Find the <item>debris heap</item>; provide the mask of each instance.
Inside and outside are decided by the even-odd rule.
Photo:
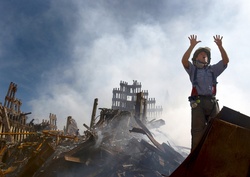
[[[58,146],[57,151],[36,173],[34,176],[39,177],[45,176],[48,177],[56,177],[54,176],[67,177],[72,176],[76,177],[80,176],[103,177],[119,177],[142,176],[146,176],[150,177],[157,176],[166,176],[170,174],[181,164],[184,159],[185,158],[170,146],[164,143],[160,144],[155,140],[150,132],[142,122],[137,118],[132,116],[131,112],[108,109],[102,109],[100,119],[96,124],[95,129],[90,129],[85,132],[86,140],[78,144],[75,144],[73,149],[66,152],[57,152],[62,150]]]
[[[97,97],[94,102],[90,125],[83,124],[86,129],[83,135],[79,135],[79,130],[75,121],[70,115],[67,119],[65,130],[57,130],[56,122],[57,120],[56,115],[50,113],[50,120],[46,120],[36,125],[33,118],[29,123],[27,115],[32,113],[23,113],[20,108],[22,102],[14,97],[17,90],[17,84],[11,83],[5,99],[4,105],[0,104],[0,177],[54,177],[58,176],[63,177],[78,177],[82,176],[97,177],[121,177],[140,176],[149,177],[168,176],[184,161],[184,157],[179,153],[169,144],[163,143],[161,144],[155,140],[153,135],[147,127],[154,129],[159,127],[165,124],[164,120],[155,120],[147,121],[147,100],[143,97],[143,92],[137,93],[136,100],[133,111],[114,109],[100,108],[100,115],[96,117],[96,113],[98,102]]]

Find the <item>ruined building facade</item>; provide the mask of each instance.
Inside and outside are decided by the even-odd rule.
[[[149,94],[148,90],[142,90],[142,86],[140,82],[137,82],[137,80],[133,80],[133,84],[131,85],[130,86],[127,82],[121,81],[120,84],[120,88],[114,88],[113,90],[112,105],[112,109],[117,109],[125,111],[129,111],[134,112],[137,98],[137,93],[142,93],[143,97],[144,98],[146,102],[147,110],[146,116],[148,119],[152,119],[157,118],[161,116],[163,110],[162,106],[156,106],[156,102],[155,98],[149,98]]]
[[[21,100],[16,98],[17,86],[18,85],[12,82],[11,82],[8,89],[5,99],[4,104],[0,104],[0,141],[5,140],[12,143],[16,142],[20,142],[27,138],[27,136],[31,135],[36,134],[34,124],[34,122],[35,118],[28,122],[27,121],[28,117],[26,116],[32,113],[31,112],[25,113],[21,111],[21,107],[22,103]],[[39,125],[39,129],[45,127],[48,129],[52,130],[56,130],[57,128],[56,123],[57,119],[55,114],[50,114],[49,119],[48,121],[44,121],[40,124]]]
[[[24,139],[31,130],[29,126],[27,126],[26,121],[26,115],[30,113],[22,113],[20,109],[20,108],[22,104],[21,100],[17,99],[15,96],[17,89],[17,85],[11,82],[9,86],[9,88],[5,98],[4,105],[0,105],[0,139],[6,139],[10,142],[11,142]]]

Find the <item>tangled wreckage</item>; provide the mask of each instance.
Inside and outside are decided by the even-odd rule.
[[[145,117],[147,109],[146,100],[143,96],[143,92],[135,93],[137,100],[136,100],[133,112],[125,110],[100,108],[100,115],[96,116],[98,103],[98,99],[94,100],[92,115],[90,119],[90,125],[84,124],[86,130],[82,136],[77,133],[78,128],[74,124],[73,118],[69,116],[64,130],[57,130],[56,123],[57,119],[55,115],[51,114],[48,121],[44,121],[40,124],[35,124],[33,119],[27,123],[27,115],[32,113],[22,113],[20,107],[22,102],[14,97],[17,90],[17,84],[11,83],[3,105],[0,106],[1,150],[1,176],[6,176],[10,177],[15,176],[66,176],[141,176],[158,176],[167,175],[173,172],[180,164],[184,160],[183,156],[168,144],[157,142],[150,131],[147,127],[155,128],[165,124],[163,120],[158,120],[146,121]],[[126,85],[126,82],[121,82],[122,87]],[[134,82],[135,87],[141,86]],[[119,92],[117,88],[115,92]]]
[[[117,106],[115,98],[112,109],[100,108],[100,115],[96,117],[98,102],[98,98],[94,100],[92,113],[89,125],[83,124],[86,129],[84,135],[80,135],[72,117],[68,116],[64,130],[57,130],[56,122],[57,120],[56,115],[50,114],[48,121],[44,121],[39,124],[35,124],[33,119],[27,123],[27,115],[32,113],[22,113],[20,109],[21,101],[15,98],[15,94],[17,90],[17,84],[11,83],[5,99],[4,105],[0,105],[0,168],[0,176],[9,177],[26,177],[30,176],[37,177],[78,177],[82,176],[91,177],[153,177],[168,176],[173,177],[228,176],[246,177],[250,175],[250,121],[249,117],[224,107],[218,115],[209,126],[200,143],[194,151],[188,155],[182,150],[165,143],[160,143],[156,141],[151,130],[157,128],[165,123],[162,119],[149,121],[145,118],[147,113],[147,100],[142,92],[133,92],[132,96],[136,95],[134,104],[133,111],[114,109]],[[113,93],[118,93],[123,89],[114,91]],[[121,86],[126,86],[126,83],[121,82]],[[137,87],[137,82],[133,84]]]

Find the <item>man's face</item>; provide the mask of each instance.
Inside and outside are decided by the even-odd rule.
[[[197,60],[198,60],[203,63],[208,63],[208,57],[206,53],[207,52],[201,51],[198,55],[196,59]]]

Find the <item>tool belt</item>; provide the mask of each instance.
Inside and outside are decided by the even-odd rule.
[[[200,103],[202,99],[208,99],[212,101],[217,101],[215,96],[213,95],[198,95],[196,96],[189,96],[188,99],[190,103],[190,106],[193,108],[197,107],[199,103]]]
[[[213,95],[199,95],[194,97],[198,97],[196,99],[204,98],[207,99],[215,99],[217,98]]]

